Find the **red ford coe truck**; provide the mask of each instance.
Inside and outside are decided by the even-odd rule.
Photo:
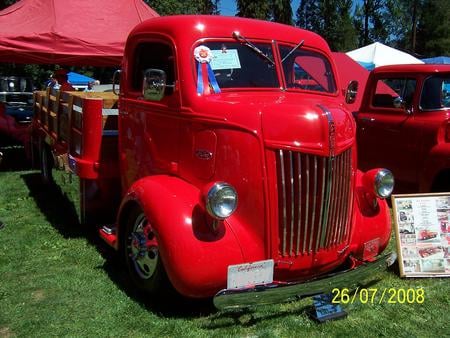
[[[450,65],[422,65],[397,65],[378,67],[370,73],[366,86],[360,110],[355,114],[358,127],[357,135],[358,141],[359,165],[362,170],[377,166],[383,166],[392,171],[396,178],[396,185],[395,192],[400,193],[450,191],[450,124],[449,120],[450,106]]]
[[[390,238],[391,222],[385,199],[393,190],[393,176],[387,169],[373,169],[363,173],[356,168],[356,127],[353,117],[343,108],[344,96],[327,43],[316,34],[289,26],[247,19],[216,16],[175,16],[151,19],[135,27],[129,36],[124,54],[118,98],[111,93],[39,92],[35,94],[34,140],[40,159],[42,175],[47,182],[58,184],[75,203],[82,222],[101,225],[100,236],[122,255],[135,286],[154,296],[171,284],[181,295],[194,298],[214,297],[214,304],[220,309],[283,301],[329,291],[333,288],[352,287],[373,279],[395,259],[395,254],[382,254]],[[352,100],[353,90],[348,90],[347,99]]]

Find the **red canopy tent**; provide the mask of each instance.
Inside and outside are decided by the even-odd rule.
[[[148,19],[159,15],[141,0],[22,0],[0,12],[0,62],[12,62],[17,63],[105,66],[112,66],[119,65],[122,57],[125,43],[128,34],[136,24]]]

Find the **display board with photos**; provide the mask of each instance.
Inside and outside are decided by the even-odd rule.
[[[437,194],[393,195],[392,202],[395,221],[394,220],[397,242],[398,256],[401,277],[441,277],[450,276],[450,193],[439,193]]]

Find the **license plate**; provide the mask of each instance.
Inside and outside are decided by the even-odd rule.
[[[258,262],[235,265],[228,266],[227,285],[227,289],[235,289],[253,286],[255,285],[271,283],[273,282],[274,261],[271,258],[270,260],[258,261]]]

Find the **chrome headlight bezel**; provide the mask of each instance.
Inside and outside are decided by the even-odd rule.
[[[225,182],[216,182],[211,186],[207,192],[205,197],[205,201],[206,209],[209,215],[214,218],[219,220],[223,220],[231,216],[235,211],[237,207],[238,201],[238,196],[236,191],[234,187],[229,184]]]
[[[394,188],[395,182],[394,177],[391,171],[387,169],[380,169],[376,174],[374,180],[374,190],[376,195],[381,198],[389,198],[392,193]]]

